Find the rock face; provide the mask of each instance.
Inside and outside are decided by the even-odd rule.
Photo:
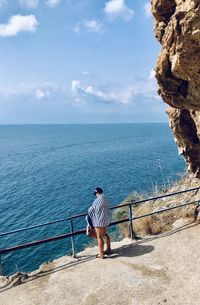
[[[154,28],[156,37],[163,47],[157,61],[156,72],[156,76],[159,87],[159,93],[164,101],[170,106],[167,112],[169,117],[170,123],[176,142],[179,147],[179,152],[185,157],[189,172],[200,179],[200,0],[152,0],[152,11],[155,21]]]

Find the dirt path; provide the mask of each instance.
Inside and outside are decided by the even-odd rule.
[[[193,224],[180,228],[175,231],[159,237],[137,242],[132,242],[126,239],[121,242],[113,243],[114,254],[105,260],[96,259],[97,248],[89,248],[79,254],[79,258],[75,259],[64,257],[46,266],[44,272],[36,276],[32,275],[25,284],[10,288],[3,283],[1,285],[0,292],[0,305],[105,305],[109,304],[118,305],[160,305],[164,304],[175,305],[200,305],[200,225]]]

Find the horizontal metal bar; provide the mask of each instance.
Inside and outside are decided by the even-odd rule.
[[[41,227],[50,225],[61,222],[69,220],[71,218],[66,218],[59,220],[45,223],[32,226],[24,228],[18,229],[11,231],[3,233],[0,234],[0,237],[7,235],[8,235],[21,232],[24,231],[33,229]]]
[[[1,237],[12,234],[17,233],[24,231],[26,231],[37,228],[54,224],[66,221],[71,221],[69,220],[74,219],[86,216],[88,214],[84,212],[83,213],[75,215],[73,215],[70,217],[65,218],[58,220],[41,224],[36,225],[25,228],[18,229],[8,232],[1,233],[0,236]],[[200,189],[200,187],[198,187],[196,188],[190,189],[173,193],[166,194],[161,196],[153,197],[147,199],[141,200],[134,202],[121,205],[117,205],[110,208],[110,210],[119,209],[127,206],[140,204],[141,203],[147,202],[163,198],[173,196],[184,193],[193,191],[198,190]]]
[[[74,219],[86,216],[87,214],[87,212],[85,212],[80,214],[74,215],[73,214],[70,218],[70,219]]]
[[[86,230],[84,229],[82,230],[76,231],[72,233],[68,233],[60,235],[45,239],[31,242],[29,243],[16,246],[0,250],[0,255],[3,254],[13,252],[18,250],[27,248],[38,245],[62,239],[67,238],[78,235],[85,234],[86,232]],[[156,214],[163,213],[163,212],[179,208],[194,204],[199,203],[199,200],[195,201],[187,203],[181,205],[168,208],[157,211],[151,213],[145,214],[131,218],[134,220],[150,216]],[[125,219],[115,221],[110,224],[110,226],[111,226],[123,223],[130,221],[130,218],[123,218]]]
[[[193,191],[198,190],[200,189],[200,187],[195,188],[182,191],[171,193],[155,197],[153,197],[146,199],[141,200],[130,203],[120,205],[111,207],[110,209],[112,210],[113,209],[125,207],[131,205],[129,204],[134,205],[136,205],[142,203],[151,201],[167,197],[173,196],[184,193]]]
[[[123,218],[125,219],[115,221],[111,223],[110,224],[109,226],[117,225],[118,224],[130,221],[130,219],[128,218]]]
[[[16,246],[0,250],[0,254],[3,254],[16,251],[22,249],[28,248],[34,246],[35,246],[46,243],[63,239],[82,234],[85,234],[86,232],[85,228],[84,230],[80,230],[73,233],[68,233],[60,235],[45,239],[31,242],[29,243]]]
[[[195,201],[187,203],[181,205],[168,208],[159,210],[159,211],[152,212],[147,214],[145,214],[131,218],[133,219],[131,220],[135,220],[146,217],[157,214],[163,213],[163,212],[179,208],[184,207],[188,205],[190,205],[195,204],[199,202],[199,200],[198,200],[196,201]],[[124,219],[116,221],[111,223],[110,226],[111,226],[122,223],[130,221],[130,219],[128,218],[124,218]]]
[[[66,221],[69,221],[75,217],[73,216],[71,217],[65,218],[58,220],[50,222],[45,223],[32,226],[24,228],[18,229],[11,231],[3,233],[0,234],[0,237],[4,237],[3,236],[12,234],[17,233],[24,231],[25,231],[41,227],[50,225]],[[78,214],[81,216],[79,217],[85,216],[88,214],[86,213],[82,214]]]
[[[186,203],[181,205],[168,208],[159,210],[157,211],[146,214],[145,214],[131,218],[134,220],[142,218],[153,215],[158,214],[171,210],[187,206],[188,205],[190,205],[195,204],[199,202],[199,199],[198,201],[194,201],[189,203]]]
[[[49,238],[41,240],[35,241],[29,243],[16,246],[0,250],[0,254],[3,254],[16,251],[18,250],[27,248],[38,245],[50,242],[63,239],[72,237],[73,236],[84,234],[86,233],[86,229],[82,229],[84,230],[79,230],[72,233],[68,233],[64,234]],[[111,226],[128,221],[129,221],[129,218],[127,218],[125,219],[116,221],[111,223],[110,226]]]

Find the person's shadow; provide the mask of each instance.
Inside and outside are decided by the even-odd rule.
[[[154,246],[150,245],[132,244],[128,244],[130,245],[125,245],[121,247],[114,249],[113,248],[111,255],[110,254],[109,258],[116,258],[121,256],[122,257],[134,257],[143,255],[151,252],[154,250]]]
[[[130,245],[125,245],[121,247],[112,250],[112,254],[108,256],[104,256],[108,259],[113,259],[119,257],[131,257],[140,256],[151,252],[154,250],[154,246],[150,245],[132,244],[128,244]],[[64,264],[61,265],[55,268],[54,267],[48,271],[44,271],[36,275],[30,276],[27,279],[27,281],[32,281],[48,275],[74,266],[79,264],[86,263],[86,262],[91,260],[96,259],[96,255],[91,255],[87,256],[77,256],[77,260]],[[0,288],[0,292],[7,290],[12,288],[12,283],[7,282],[4,286]],[[23,278],[23,274],[19,274],[19,280],[22,275]]]

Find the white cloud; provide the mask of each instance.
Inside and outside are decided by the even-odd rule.
[[[132,18],[134,14],[134,11],[126,5],[124,0],[108,0],[110,1],[106,2],[104,10],[107,15],[112,19],[114,19],[118,17],[121,17],[127,21],[130,21]]]
[[[22,6],[32,9],[30,8],[36,8],[38,6],[39,0],[20,0],[21,7]]]
[[[100,90],[96,90],[92,87],[94,86],[90,86],[86,87],[85,89],[83,89],[85,93],[100,99],[104,101],[109,101],[110,98],[109,97],[107,93]]]
[[[50,92],[47,90],[40,89],[36,89],[35,95],[36,99],[40,100],[46,98],[44,97],[49,97],[50,96]]]
[[[0,37],[13,36],[17,35],[20,32],[35,32],[37,27],[39,24],[35,16],[33,15],[21,16],[23,15],[17,15],[13,16],[9,19],[7,24],[0,24]]]
[[[85,75],[89,75],[90,73],[91,72],[85,70],[80,73],[85,76]]]
[[[81,86],[81,84],[79,80],[73,80],[71,84],[71,90],[73,94],[85,97],[90,96],[97,98],[101,100],[106,101],[108,100],[108,95],[100,90],[96,90],[92,87],[94,86],[86,86],[85,88]]]
[[[123,91],[117,90],[115,91],[107,89],[101,90],[103,89],[96,89],[91,85],[85,87],[81,86],[81,84],[79,80],[73,80],[71,86],[72,93],[77,95],[80,97],[86,97],[87,100],[90,96],[91,97],[97,100],[108,103],[129,104],[135,93],[134,89],[132,87],[121,90]]]
[[[152,16],[151,9],[151,5],[150,1],[149,1],[145,3],[143,7],[145,14],[146,17],[148,17]]]
[[[53,8],[57,6],[60,2],[60,0],[47,0],[46,3],[49,7]]]
[[[102,29],[102,25],[103,27],[102,23],[100,23],[95,20],[88,20],[84,22],[84,27],[90,32],[100,32]]]
[[[71,91],[77,98],[82,99],[80,98],[84,99],[89,102],[91,97],[93,101],[97,101],[107,103],[111,103],[128,105],[133,104],[136,98],[154,99],[158,99],[157,90],[157,86],[155,78],[145,77],[147,78],[136,78],[133,83],[127,86],[123,86],[119,85],[117,87],[109,86],[100,89],[96,88],[92,85],[82,86],[79,80],[73,80],[71,86]]]
[[[37,89],[35,95],[37,99],[43,99],[45,96],[45,92],[40,89]]]
[[[80,87],[80,81],[78,80],[73,80],[71,84],[71,89],[73,93],[77,93]]]
[[[123,84],[105,84],[101,86],[94,84],[94,78],[91,83],[81,83],[78,79],[71,82],[71,92],[67,85],[59,84],[48,82],[35,84],[33,83],[20,83],[10,87],[4,86],[0,84],[0,103],[1,107],[0,118],[2,122],[10,122],[10,117],[18,122],[23,122],[24,116],[28,122],[34,122],[34,114],[39,117],[40,123],[49,122],[55,122],[55,118],[58,118],[58,122],[81,122],[84,116],[85,122],[98,122],[102,121],[113,122],[124,121],[122,122],[133,121],[161,121],[164,117],[165,107],[160,98],[156,97],[156,93],[155,80],[151,80],[148,76],[145,78],[134,78],[131,84],[127,85]],[[26,114],[21,117],[21,113]]]
[[[49,82],[45,82],[41,84],[40,85],[31,83],[19,83],[14,86],[10,87],[0,86],[0,96],[3,96],[9,98],[24,96],[25,97],[30,97],[38,99],[54,97],[60,94],[65,94],[66,92],[66,87],[64,86],[58,85],[54,83]]]
[[[75,29],[73,29],[75,33],[80,33],[82,28],[83,29],[84,29],[88,32],[93,32],[98,33],[102,32],[103,28],[103,24],[93,19],[91,20],[87,20],[79,22],[74,28]]]
[[[149,78],[152,79],[156,78],[155,77],[155,71],[156,70],[152,69],[149,74]]]
[[[101,86],[93,83],[83,84],[78,80],[73,80],[71,83],[71,91],[67,90],[68,86],[59,85],[54,83],[47,82],[40,84],[20,83],[13,87],[0,86],[0,96],[4,101],[9,99],[14,101],[16,98],[20,99],[36,101],[44,101],[50,103],[54,103],[59,100],[69,105],[85,107],[87,108],[97,103],[100,105],[109,105],[115,107],[133,106],[144,101],[147,103],[154,102],[160,98],[157,94],[157,84],[155,78],[151,80],[149,76],[145,78],[134,78],[130,84],[108,84]]]

